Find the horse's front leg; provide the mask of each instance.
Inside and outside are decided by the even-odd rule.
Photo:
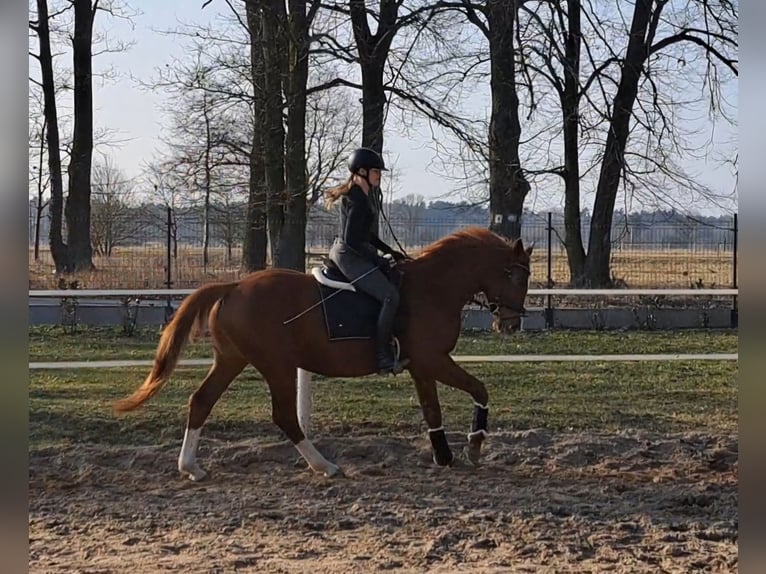
[[[469,460],[476,465],[480,459],[482,445],[488,433],[488,395],[485,385],[479,380],[458,366],[448,355],[431,364],[433,374],[437,380],[448,386],[462,390],[470,394],[474,402],[472,426],[468,438],[468,445],[465,452]]]
[[[438,465],[443,466],[452,465],[454,458],[447,442],[442,420],[442,415],[436,387],[436,380],[421,373],[411,371],[419,400],[428,429],[428,433],[432,448],[434,462]]]

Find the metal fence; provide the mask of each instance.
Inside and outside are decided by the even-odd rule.
[[[193,288],[206,282],[239,278],[243,272],[240,265],[245,224],[241,213],[217,212],[206,222],[199,212],[176,211],[156,206],[131,209],[105,217],[95,212],[92,228],[95,270],[76,277],[81,288],[97,289]],[[626,216],[617,214],[612,231],[611,271],[617,286],[635,288],[712,288],[737,287],[737,217],[693,218],[669,214],[643,214]],[[568,284],[570,276],[564,244],[564,225],[562,216],[556,213],[526,214],[521,233],[526,244],[535,243],[532,265],[532,287],[562,287]],[[453,231],[473,225],[487,226],[488,216],[484,211],[453,210],[437,213],[423,207],[402,209],[390,209],[390,228],[406,250],[413,253]],[[29,289],[48,289],[59,287],[47,241],[47,218],[41,218],[39,247],[35,250],[36,218],[30,214]],[[337,215],[317,208],[310,214],[306,230],[307,267],[316,264],[327,252],[337,231]],[[380,236],[393,244],[390,229],[383,223]],[[582,227],[586,244],[589,221],[584,218]],[[209,239],[205,250],[205,228]]]

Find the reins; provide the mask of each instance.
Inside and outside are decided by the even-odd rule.
[[[399,248],[401,252],[405,257],[409,258],[405,250],[399,241],[395,234],[388,218],[385,213],[383,205],[382,196],[382,192],[378,187],[377,189],[378,193],[375,196],[375,202],[377,203],[378,211],[382,216],[387,225],[389,231],[392,237],[396,244]]]
[[[485,302],[481,300],[475,295],[469,301],[477,305],[482,309],[487,309],[490,313],[494,313],[501,308],[505,308],[516,313],[520,316],[526,316],[526,308],[522,307],[518,308],[510,307],[506,305],[503,305],[498,302],[492,301]],[[530,267],[521,263],[513,263],[510,268],[506,269],[508,273],[513,267],[520,268],[528,274],[531,273]]]

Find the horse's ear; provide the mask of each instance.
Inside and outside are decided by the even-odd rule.
[[[525,250],[527,256],[531,256],[533,250],[535,245],[534,242]]]
[[[513,239],[512,244],[513,250],[516,255],[521,255],[524,251],[523,243],[521,239],[520,238],[518,239]]]

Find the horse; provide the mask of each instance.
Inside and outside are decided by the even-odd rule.
[[[141,386],[131,395],[113,403],[115,415],[133,410],[158,393],[171,375],[187,341],[207,325],[214,353],[213,366],[189,399],[187,423],[178,462],[179,472],[196,482],[207,475],[197,462],[197,450],[203,423],[230,383],[250,364],[261,373],[270,390],[273,422],[282,430],[314,472],[333,478],[341,468],[325,458],[305,435],[299,421],[296,402],[296,374],[299,370],[331,377],[361,377],[377,372],[372,339],[333,341],[328,336],[316,279],[309,273],[277,268],[255,271],[238,281],[205,284],[186,297],[162,332],[151,371]],[[488,395],[485,385],[454,362],[450,356],[459,336],[463,306],[479,293],[484,293],[493,316],[508,331],[519,329],[529,283],[531,247],[525,249],[521,240],[508,240],[484,228],[473,227],[445,236],[425,248],[417,257],[397,264],[400,274],[400,304],[395,332],[401,357],[409,359],[406,369],[412,378],[428,430],[434,464],[450,467],[455,459],[446,440],[436,382],[465,391],[474,401],[473,419],[465,452],[471,462],[478,464],[483,443],[488,433]]]

